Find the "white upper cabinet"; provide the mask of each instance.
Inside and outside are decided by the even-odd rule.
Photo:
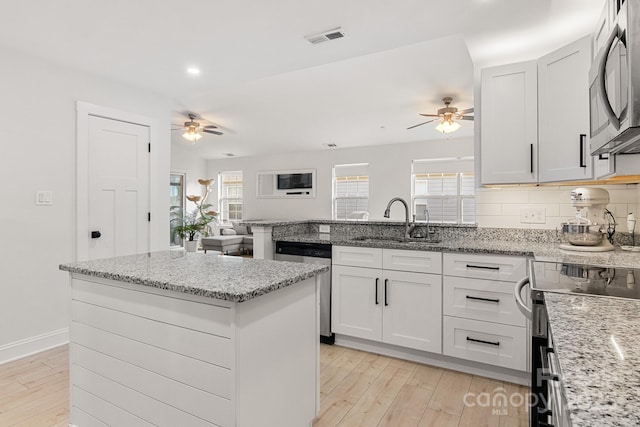
[[[590,154],[589,133],[589,70],[592,59],[592,46],[600,43],[597,31],[595,40],[590,36],[580,39],[537,60],[483,69],[481,81],[481,184],[519,184],[593,180],[595,163],[596,179],[613,173],[611,160],[593,158]],[[606,10],[601,25],[601,33],[607,33]]]
[[[537,183],[537,146],[538,142],[537,109],[537,61],[519,63],[483,69],[481,77],[481,178],[483,184],[528,183]]]
[[[538,138],[539,182],[548,182],[578,180],[588,180],[593,178],[592,159],[589,152],[589,113],[588,72],[591,60],[591,37],[586,37],[538,59]]]

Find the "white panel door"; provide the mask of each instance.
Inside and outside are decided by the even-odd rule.
[[[437,353],[441,353],[441,305],[442,275],[393,271],[385,271],[382,293],[384,302],[383,315],[383,342],[410,348]]]
[[[377,341],[382,341],[382,297],[381,292],[382,270],[357,267],[334,265],[332,269],[332,332]]]
[[[147,252],[149,248],[149,224],[148,220],[149,204],[149,127],[95,116],[90,116],[88,132],[88,227],[86,238],[90,240],[88,247],[88,260]],[[100,232],[100,237],[92,236],[92,232]]]
[[[589,139],[589,77],[591,37],[587,36],[539,59],[538,66],[539,160],[539,182],[575,180],[587,180],[593,177],[592,162]]]
[[[481,174],[482,184],[521,183],[537,183],[537,75],[537,61],[529,61],[521,63],[483,69],[481,79]]]

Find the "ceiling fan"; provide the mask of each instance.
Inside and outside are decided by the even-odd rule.
[[[451,102],[453,101],[453,97],[444,97],[442,100],[445,105],[445,107],[438,110],[437,114],[420,114],[421,116],[430,117],[435,117],[434,119],[412,126],[406,129],[411,129],[435,121],[441,117],[441,121],[435,129],[443,133],[451,133],[457,131],[461,126],[456,120],[474,120],[474,116],[466,116],[466,114],[473,113],[474,108],[470,108],[459,111],[456,107],[450,107]]]
[[[203,126],[198,122],[194,120],[198,117],[192,113],[187,113],[187,117],[189,118],[189,121],[184,122],[184,126],[172,130],[184,130],[182,137],[194,143],[198,141],[202,137],[202,133],[208,133],[218,135],[223,135],[223,133],[216,130],[218,127],[214,125],[209,125]]]

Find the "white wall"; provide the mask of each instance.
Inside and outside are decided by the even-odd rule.
[[[57,333],[68,327],[69,309],[69,290],[68,273],[59,271],[58,264],[75,260],[75,169],[76,119],[75,104],[78,100],[154,118],[167,126],[159,131],[159,141],[152,141],[157,162],[154,166],[155,174],[152,178],[152,236],[166,235],[168,216],[169,129],[171,105],[167,99],[130,87],[1,48],[2,65],[0,69],[0,142],[2,149],[0,159],[1,201],[0,218],[3,242],[0,248],[2,271],[0,307],[0,361],[13,357],[21,351],[33,351],[40,344],[50,344],[63,335]],[[53,191],[53,206],[34,206],[36,190]],[[153,238],[153,249],[160,249],[159,239]],[[33,341],[35,337],[44,337],[39,341]]]
[[[332,215],[332,168],[336,164],[369,163],[370,196],[369,205],[370,219],[383,219],[383,214],[389,200],[394,197],[401,197],[410,203],[411,193],[411,162],[415,159],[473,156],[473,140],[469,138],[459,139],[452,138],[439,141],[373,146],[345,149],[328,149],[321,151],[310,151],[268,156],[212,160],[208,162],[208,177],[217,177],[218,172],[242,170],[244,183],[244,219],[330,219]],[[306,169],[311,168],[317,170],[317,184],[316,197],[311,199],[265,199],[256,197],[257,172],[266,170]],[[391,214],[392,219],[404,219],[404,211],[400,204],[394,204]]]
[[[208,179],[210,178],[217,179],[217,176],[209,176],[207,168],[207,161],[198,157],[195,153],[187,148],[180,147],[179,144],[171,143],[171,153],[170,168],[172,173],[182,173],[186,174],[186,182],[185,195],[202,195],[203,190],[203,186],[198,183],[198,179]],[[192,210],[196,207],[192,202],[186,201],[188,210]]]
[[[300,152],[265,157],[212,160],[208,162],[208,177],[216,177],[219,171],[242,170],[244,174],[244,187],[245,219],[331,219],[331,169],[334,164],[370,162],[370,219],[381,219],[388,200],[397,196],[409,201],[411,196],[411,161],[415,159],[448,157],[473,155],[473,139],[453,140],[447,141],[389,145],[307,152]],[[554,229],[576,213],[569,203],[569,196],[572,186],[525,186],[498,188],[478,188],[476,194],[478,226],[482,227]],[[315,199],[256,199],[256,172],[261,170],[298,169],[317,168],[317,194]],[[611,203],[608,208],[613,212],[618,223],[617,231],[626,231],[626,216],[628,212],[636,212],[640,216],[640,185],[599,185],[610,192]],[[544,210],[545,222],[541,224],[521,223],[521,211],[528,208],[540,208]],[[400,205],[394,205],[391,219],[402,220],[404,213]]]

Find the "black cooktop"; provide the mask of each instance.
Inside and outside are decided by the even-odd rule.
[[[551,262],[533,261],[531,267],[531,279],[532,290],[537,290],[549,292],[569,293],[581,295],[615,297],[621,298],[640,299],[640,268],[621,268]]]

